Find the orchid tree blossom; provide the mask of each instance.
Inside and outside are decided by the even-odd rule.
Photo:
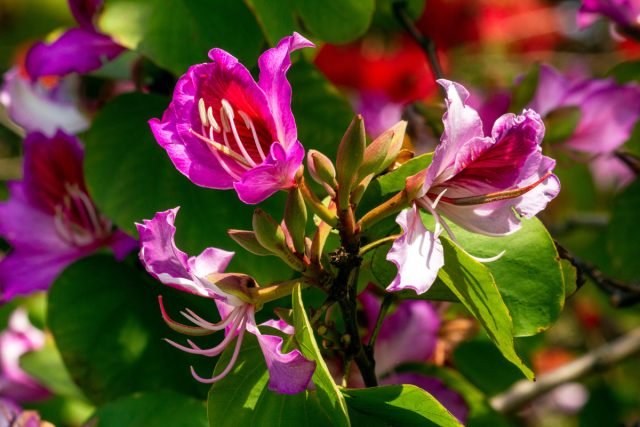
[[[293,187],[295,174],[302,162],[304,150],[297,138],[297,129],[291,109],[291,87],[285,75],[291,64],[290,53],[298,49],[315,46],[299,34],[295,33],[282,39],[277,46],[264,52],[259,59],[260,76],[257,84],[247,69],[233,56],[221,49],[213,49],[208,53],[212,62],[194,65],[177,82],[172,101],[161,119],[152,119],[149,123],[158,142],[166,151],[177,169],[194,183],[207,188],[224,189],[234,188],[243,202],[253,204],[260,202],[279,190]]]
[[[419,293],[425,292],[432,285],[443,262],[442,248],[437,238],[444,229],[453,241],[457,241],[444,217],[472,232],[490,236],[510,235],[521,227],[520,217],[530,218],[545,208],[560,190],[559,180],[552,172],[555,165],[554,160],[542,154],[540,145],[544,135],[544,126],[539,115],[532,110],[524,110],[521,115],[505,114],[496,120],[490,136],[485,135],[482,122],[476,110],[464,104],[469,94],[463,86],[447,80],[438,80],[447,92],[447,111],[443,117],[444,132],[428,169],[417,175],[414,179],[424,179],[414,203],[434,216],[437,225],[433,233],[426,230],[416,209],[401,212],[397,220],[403,229],[403,235],[395,241],[387,258],[397,264],[399,273],[388,289],[395,291],[409,288]]]
[[[186,346],[167,340],[172,346],[189,353],[212,357],[220,355],[229,345],[235,345],[230,362],[218,375],[204,379],[191,368],[192,375],[200,382],[213,383],[222,379],[233,369],[246,332],[254,334],[263,352],[270,377],[268,389],[282,393],[293,394],[306,390],[315,369],[315,363],[304,358],[298,349],[285,354],[282,350],[283,337],[260,332],[259,326],[271,327],[289,335],[293,334],[293,328],[282,321],[269,321],[257,326],[255,318],[256,304],[246,297],[247,285],[256,285],[252,278],[244,275],[223,273],[235,253],[209,247],[196,257],[190,257],[175,246],[175,231],[174,220],[179,208],[157,213],[152,220],[144,220],[142,224],[136,224],[140,235],[141,246],[140,259],[149,273],[164,284],[186,292],[214,300],[222,320],[217,323],[211,323],[187,308],[182,315],[196,326],[183,325],[169,318],[160,299],[162,315],[169,326],[178,331],[191,335],[204,335],[224,330],[225,337],[219,345],[209,349],[202,349],[189,339]]]
[[[0,90],[0,102],[6,109],[10,119],[27,132],[38,131],[52,137],[58,129],[71,134],[75,134],[86,130],[89,126],[88,116],[82,111],[78,97],[79,81],[77,76],[69,76],[51,81],[43,79],[32,79],[23,67],[15,66],[4,74],[4,81]]]
[[[640,26],[640,1],[634,0],[582,0],[580,8],[577,17],[577,22],[580,28],[584,28],[591,25],[601,16],[607,17],[614,23],[623,28],[631,28]]]
[[[0,262],[0,301],[7,301],[18,295],[24,295],[47,289],[62,270],[71,263],[104,247],[112,249],[117,259],[121,259],[138,245],[136,241],[121,231],[115,230],[110,220],[100,213],[88,194],[83,175],[83,148],[77,138],[58,131],[52,138],[38,132],[29,134],[24,141],[24,169],[22,181],[8,182],[9,200],[0,203],[0,235],[12,246],[12,250]]]
[[[38,350],[45,345],[45,336],[43,332],[31,325],[25,310],[20,308],[13,312],[9,320],[7,329],[0,333],[0,397],[18,403],[41,400],[50,397],[50,392],[22,369],[19,362],[20,357],[27,352]]]
[[[35,78],[52,75],[59,76],[64,76],[74,72],[82,74],[90,72],[100,68],[107,61],[113,60],[126,49],[113,40],[110,36],[100,33],[95,24],[104,0],[69,0],[69,6],[73,15],[79,26],[66,31],[51,43],[39,42],[34,45],[27,54],[26,65],[29,75]]]

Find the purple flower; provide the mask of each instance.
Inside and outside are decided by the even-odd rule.
[[[86,73],[98,69],[106,62],[115,58],[123,52],[125,48],[116,43],[108,36],[100,33],[95,26],[94,22],[102,5],[102,0],[68,0],[73,16],[81,27],[68,29],[61,36],[51,43],[38,42],[34,44],[27,54],[26,67],[31,77],[35,79],[40,77],[49,75],[64,76],[71,73]]]
[[[445,129],[440,143],[434,153],[431,165],[415,178],[425,177],[423,187],[415,203],[433,215],[436,221],[434,233],[427,231],[416,208],[408,209],[398,214],[397,220],[404,232],[393,244],[387,258],[398,266],[398,274],[386,290],[393,291],[412,289],[420,294],[429,289],[444,263],[442,246],[438,238],[443,230],[455,241],[455,237],[442,215],[471,232],[492,236],[510,235],[521,227],[520,217],[530,218],[541,211],[560,191],[559,181],[552,172],[556,161],[542,155],[540,144],[544,135],[544,126],[538,114],[531,110],[525,110],[522,115],[504,114],[496,120],[490,136],[485,136],[482,122],[476,110],[464,104],[469,94],[465,88],[454,82],[439,80],[447,92],[447,111],[443,117]],[[479,259],[481,261],[490,261],[494,259]]]
[[[48,85],[37,79],[33,80],[23,74],[17,66],[4,73],[4,82],[0,90],[0,102],[7,110],[9,118],[28,132],[39,131],[49,136],[53,136],[58,129],[68,133],[73,134],[86,130],[89,126],[89,121],[85,114],[80,110],[79,101],[77,97],[78,89],[78,80],[76,76],[69,76],[62,79],[52,85]]]
[[[279,190],[293,186],[295,174],[302,162],[304,150],[297,138],[297,129],[291,109],[291,88],[286,78],[286,73],[290,66],[290,53],[304,47],[310,47],[314,45],[299,34],[295,33],[282,39],[277,46],[264,52],[259,60],[260,75],[257,84],[247,69],[233,56],[221,49],[213,49],[209,53],[212,62],[194,65],[178,80],[172,101],[160,120],[152,119],[149,123],[158,142],[166,151],[177,169],[197,185],[217,189],[235,189],[243,202],[253,204],[260,202]]]
[[[135,240],[120,231],[114,230],[110,221],[100,214],[88,194],[85,184],[82,166],[84,150],[77,139],[60,131],[50,138],[40,133],[30,133],[24,141],[24,167],[23,180],[8,182],[10,197],[6,202],[0,203],[0,235],[12,246],[12,250],[0,263],[0,301],[7,301],[16,296],[47,289],[58,274],[68,265],[80,258],[88,255],[102,247],[110,247],[119,260],[138,245]]]
[[[24,411],[17,405],[11,401],[0,397],[0,427],[55,427],[46,421],[42,421],[38,413],[34,411]]]
[[[141,247],[140,258],[148,272],[163,283],[186,292],[213,299],[216,304],[222,320],[217,323],[210,323],[188,309],[182,315],[197,326],[183,325],[169,318],[165,311],[161,300],[161,311],[165,320],[173,329],[192,335],[202,335],[224,330],[225,336],[221,343],[211,349],[202,349],[189,339],[187,347],[168,340],[170,344],[186,352],[211,357],[221,354],[230,344],[237,337],[231,360],[224,370],[212,378],[202,378],[191,368],[192,374],[199,382],[212,383],[218,381],[226,376],[234,366],[246,331],[255,335],[263,352],[270,377],[268,389],[282,393],[293,394],[306,390],[315,368],[315,363],[304,358],[298,349],[285,354],[282,350],[283,340],[280,336],[261,333],[259,326],[271,327],[289,335],[293,334],[293,328],[282,321],[269,321],[260,325],[256,325],[255,316],[256,306],[247,295],[247,285],[256,283],[249,276],[223,273],[234,253],[215,248],[208,248],[196,257],[190,257],[176,247],[174,237],[176,230],[174,222],[178,207],[164,212],[157,213],[152,220],[144,220],[144,224],[136,224],[140,235]]]
[[[26,402],[44,399],[50,396],[50,392],[20,368],[19,360],[22,355],[28,352],[38,350],[45,345],[45,334],[30,324],[26,311],[18,308],[10,317],[7,329],[0,333],[0,397],[8,399],[14,402]]]
[[[600,15],[607,17],[617,24],[624,28],[627,27],[637,27],[640,23],[640,1],[634,0],[582,0],[581,6],[578,12],[577,20],[579,27],[584,28],[594,23]]]
[[[395,311],[385,317],[381,326],[374,348],[374,352],[376,364],[376,374],[380,380],[380,385],[397,384],[413,384],[423,389],[432,395],[455,416],[464,424],[468,413],[467,403],[457,392],[448,388],[439,379],[414,372],[395,372],[396,368],[407,363],[423,363],[432,357],[435,348],[441,322],[440,317],[432,304],[426,301],[414,300],[406,300],[399,303]],[[370,292],[366,291],[357,296],[362,305],[370,332],[375,324],[381,305],[379,299]],[[351,376],[349,386],[362,387],[361,380],[356,376]]]

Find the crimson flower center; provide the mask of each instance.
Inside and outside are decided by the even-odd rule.
[[[69,243],[76,246],[85,246],[94,242],[105,239],[111,234],[112,224],[109,220],[99,213],[97,209],[87,194],[76,184],[65,183],[65,187],[66,191],[61,202],[54,206],[54,219],[56,230],[60,236]]]

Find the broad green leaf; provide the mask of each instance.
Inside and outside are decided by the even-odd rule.
[[[422,389],[412,385],[391,385],[364,389],[347,389],[343,391],[352,418],[358,420],[357,425],[366,425],[371,427],[384,426],[433,426],[452,427],[461,426],[457,419],[452,415],[432,396]]]
[[[314,65],[305,60],[299,60],[291,69],[287,75],[293,89],[292,97],[292,108],[295,116],[298,132],[298,137],[307,151],[312,148],[320,151],[331,158],[335,158],[335,154],[343,135],[354,115],[352,108],[348,102]]]
[[[394,3],[403,3],[405,8],[406,13],[412,20],[417,21],[423,12],[426,2],[423,0],[404,0],[400,2],[397,0],[376,0],[376,8],[373,20],[372,27],[376,28],[393,29],[397,30],[404,28],[398,20],[394,13],[393,8]]]
[[[154,217],[154,213],[181,206],[176,222],[178,247],[191,255],[196,255],[206,247],[212,246],[230,250],[242,250],[225,234],[228,228],[250,229],[253,209],[239,201],[235,191],[206,189],[196,186],[176,170],[165,151],[156,142],[146,122],[151,118],[160,116],[170,101],[164,97],[139,94],[128,94],[117,98],[103,108],[96,118],[86,137],[85,175],[90,192],[99,209],[119,227],[133,236],[138,236],[134,223]],[[270,257],[259,257],[243,251],[234,257],[228,271],[238,270],[252,275],[262,284],[275,280],[287,279],[290,273],[286,266]],[[272,197],[261,206],[266,210],[276,211],[277,215],[282,215],[282,198]]]
[[[22,369],[45,386],[55,394],[61,396],[70,396],[78,398],[83,398],[82,392],[73,381],[66,369],[60,354],[51,340],[48,340],[43,348],[26,354],[20,358],[20,365]]]
[[[438,276],[482,325],[491,339],[506,359],[519,368],[529,379],[533,379],[534,374],[521,360],[514,349],[513,326],[509,312],[502,298],[489,269],[484,265],[476,261],[446,238],[440,237],[444,252],[445,266],[440,269]]]
[[[263,41],[261,31],[253,15],[242,1],[210,0],[107,0],[99,23],[102,31],[110,35],[119,43],[148,57],[160,66],[169,70],[178,75],[184,74],[191,65],[208,61],[207,52],[214,47],[223,48],[249,67],[256,63]]]
[[[565,259],[560,259],[560,265],[562,270],[564,286],[564,295],[565,299],[570,297],[577,291],[578,287],[577,288],[578,275],[576,267],[569,261]]]
[[[291,35],[294,31],[298,30],[294,7],[294,0],[244,0],[246,4],[253,13],[267,40],[271,46],[277,45],[278,41],[285,36]]]
[[[572,136],[581,118],[581,111],[579,107],[572,106],[555,109],[545,116],[544,120],[546,132],[544,142],[550,144],[558,143],[566,140]]]
[[[302,298],[301,285],[298,284],[294,289],[292,297],[294,325],[296,338],[300,346],[300,350],[307,359],[316,361],[316,369],[312,379],[315,385],[318,396],[324,407],[332,416],[332,425],[339,426],[349,426],[350,424],[345,401],[333,379],[320,352],[310,323],[307,317]]]
[[[144,426],[207,427],[207,416],[204,402],[178,393],[167,391],[141,393],[128,396],[102,406],[92,417],[88,425],[100,427]]]
[[[297,9],[307,28],[318,37],[329,43],[345,43],[353,40],[364,34],[370,26],[375,8],[375,0],[296,0]]]
[[[486,426],[499,427],[508,427],[509,424],[505,417],[495,412],[490,405],[487,396],[457,371],[450,368],[438,366],[430,364],[410,364],[403,367],[400,372],[420,373],[426,376],[438,378],[444,383],[446,387],[458,393],[464,400],[469,410],[465,426],[468,427],[482,427]],[[493,345],[489,344],[494,351],[498,352]],[[509,365],[510,370],[514,366]]]
[[[137,391],[169,388],[187,393],[204,396],[206,389],[192,378],[189,372],[189,364],[211,364],[210,359],[192,356],[172,347],[162,340],[166,337],[184,343],[184,337],[170,330],[163,322],[157,303],[158,293],[165,293],[165,304],[180,308],[189,307],[182,297],[183,293],[158,284],[145,273],[122,263],[116,262],[111,256],[97,255],[77,262],[64,271],[51,288],[48,304],[48,323],[65,364],[71,376],[90,400],[96,403],[103,403]]]
[[[620,63],[616,64],[612,69],[607,72],[607,77],[612,77],[620,84],[628,83],[633,82],[640,80],[640,61],[627,61]]]
[[[261,349],[254,335],[246,333],[238,358],[231,372],[223,379],[213,384],[208,395],[208,410],[209,426],[214,427],[261,426],[267,427],[276,426],[298,426],[321,427],[332,425],[332,416],[319,398],[316,391],[307,391],[293,395],[280,394],[267,390],[269,376]],[[235,343],[233,341],[221,356],[213,375],[219,374],[229,363]]]
[[[499,237],[490,237],[468,232],[452,223],[449,223],[461,247],[470,254],[484,258],[492,257],[505,250],[503,257],[498,260],[484,264],[490,271],[512,318],[514,336],[527,336],[536,334],[549,328],[559,316],[564,303],[564,282],[557,251],[553,240],[544,226],[537,218],[522,220],[522,228],[509,236]],[[426,224],[433,219],[430,215],[423,215]],[[450,262],[445,257],[445,263]]]
[[[431,164],[433,153],[427,153],[418,156],[408,161],[396,169],[378,178],[377,181],[379,185],[381,195],[385,195],[402,190],[405,186],[406,178],[426,169]]]
[[[531,70],[527,73],[523,77],[513,90],[511,103],[509,107],[509,111],[515,111],[519,112],[531,102],[537,90],[539,79],[540,69],[539,65],[534,65]]]
[[[624,280],[635,280],[640,279],[640,264],[638,261],[638,243],[640,240],[640,227],[638,227],[638,212],[640,209],[640,180],[636,180],[615,198],[612,210],[612,214],[607,232],[608,247],[612,260],[612,270],[615,271],[615,277]]]
[[[457,370],[483,392],[488,396],[492,396],[505,390],[514,383],[522,378],[518,369],[504,359],[496,347],[486,339],[476,339],[464,342],[454,350],[453,358],[454,364]]]

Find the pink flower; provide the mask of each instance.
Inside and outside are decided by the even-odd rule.
[[[186,352],[211,357],[219,355],[237,338],[231,360],[225,369],[219,374],[211,378],[202,378],[192,369],[192,374],[199,382],[212,383],[218,381],[226,376],[234,366],[246,331],[255,335],[265,357],[266,364],[270,374],[269,389],[282,393],[293,394],[306,390],[315,368],[315,363],[304,358],[298,349],[285,354],[282,350],[283,340],[280,336],[264,334],[259,331],[259,326],[269,326],[289,335],[293,334],[293,328],[282,321],[269,321],[257,326],[255,319],[255,305],[239,296],[246,292],[247,284],[254,280],[244,275],[223,273],[234,254],[217,248],[208,248],[196,257],[190,257],[176,247],[174,239],[175,231],[174,221],[178,208],[163,212],[157,213],[152,220],[144,220],[144,224],[136,224],[140,235],[141,247],[140,258],[147,271],[162,283],[189,293],[213,299],[216,304],[222,320],[215,324],[207,321],[188,309],[182,314],[196,326],[183,325],[169,318],[160,300],[163,317],[170,327],[185,333],[195,335],[202,335],[224,330],[225,337],[221,343],[211,349],[202,349],[190,340],[187,347],[171,341],[172,345]]]
[[[581,6],[578,12],[577,20],[579,27],[584,28],[592,24],[597,20],[599,16],[604,16],[610,19],[615,23],[623,27],[637,27],[640,23],[640,2],[636,0],[582,0]]]
[[[50,138],[40,133],[30,133],[24,141],[24,168],[23,181],[8,182],[10,196],[8,200],[0,203],[0,234],[13,248],[0,263],[0,301],[7,301],[18,295],[24,295],[47,289],[62,270],[76,260],[92,253],[102,247],[110,247],[119,260],[137,246],[136,241],[119,230],[114,230],[111,222],[99,212],[87,192],[82,166],[83,158],[83,149],[78,139],[60,131]]]
[[[506,114],[496,120],[490,136],[485,136],[482,122],[476,110],[464,104],[469,94],[463,86],[446,80],[438,80],[447,92],[447,111],[443,117],[445,130],[428,169],[416,177],[425,176],[423,186],[415,203],[433,215],[436,221],[436,228],[433,233],[426,230],[416,208],[399,213],[397,221],[403,228],[403,235],[395,241],[387,258],[398,265],[398,274],[388,289],[394,291],[410,288],[421,294],[430,288],[444,262],[442,250],[438,237],[444,229],[455,242],[455,238],[444,216],[469,231],[490,236],[499,236],[513,233],[521,227],[520,217],[530,218],[542,210],[560,191],[559,181],[552,171],[555,165],[554,160],[541,154],[541,144],[544,134],[544,126],[538,114],[531,110],[525,110],[522,115]]]
[[[45,343],[45,334],[30,324],[26,311],[18,309],[10,316],[8,328],[0,334],[0,397],[8,399],[16,403],[40,400],[50,396],[50,392],[20,368],[19,360],[22,355],[28,352],[37,350],[43,347]]]
[[[297,138],[297,129],[291,109],[291,88],[286,78],[286,73],[290,66],[290,52],[314,45],[296,33],[282,39],[276,47],[268,50],[259,58],[260,76],[257,84],[249,72],[237,59],[221,49],[213,49],[209,53],[212,62],[194,65],[178,80],[172,101],[160,120],[152,119],[149,123],[158,142],[166,151],[177,169],[197,185],[218,189],[235,189],[243,202],[253,204],[260,202],[279,190],[294,186],[294,176],[303,161],[304,150]]]

